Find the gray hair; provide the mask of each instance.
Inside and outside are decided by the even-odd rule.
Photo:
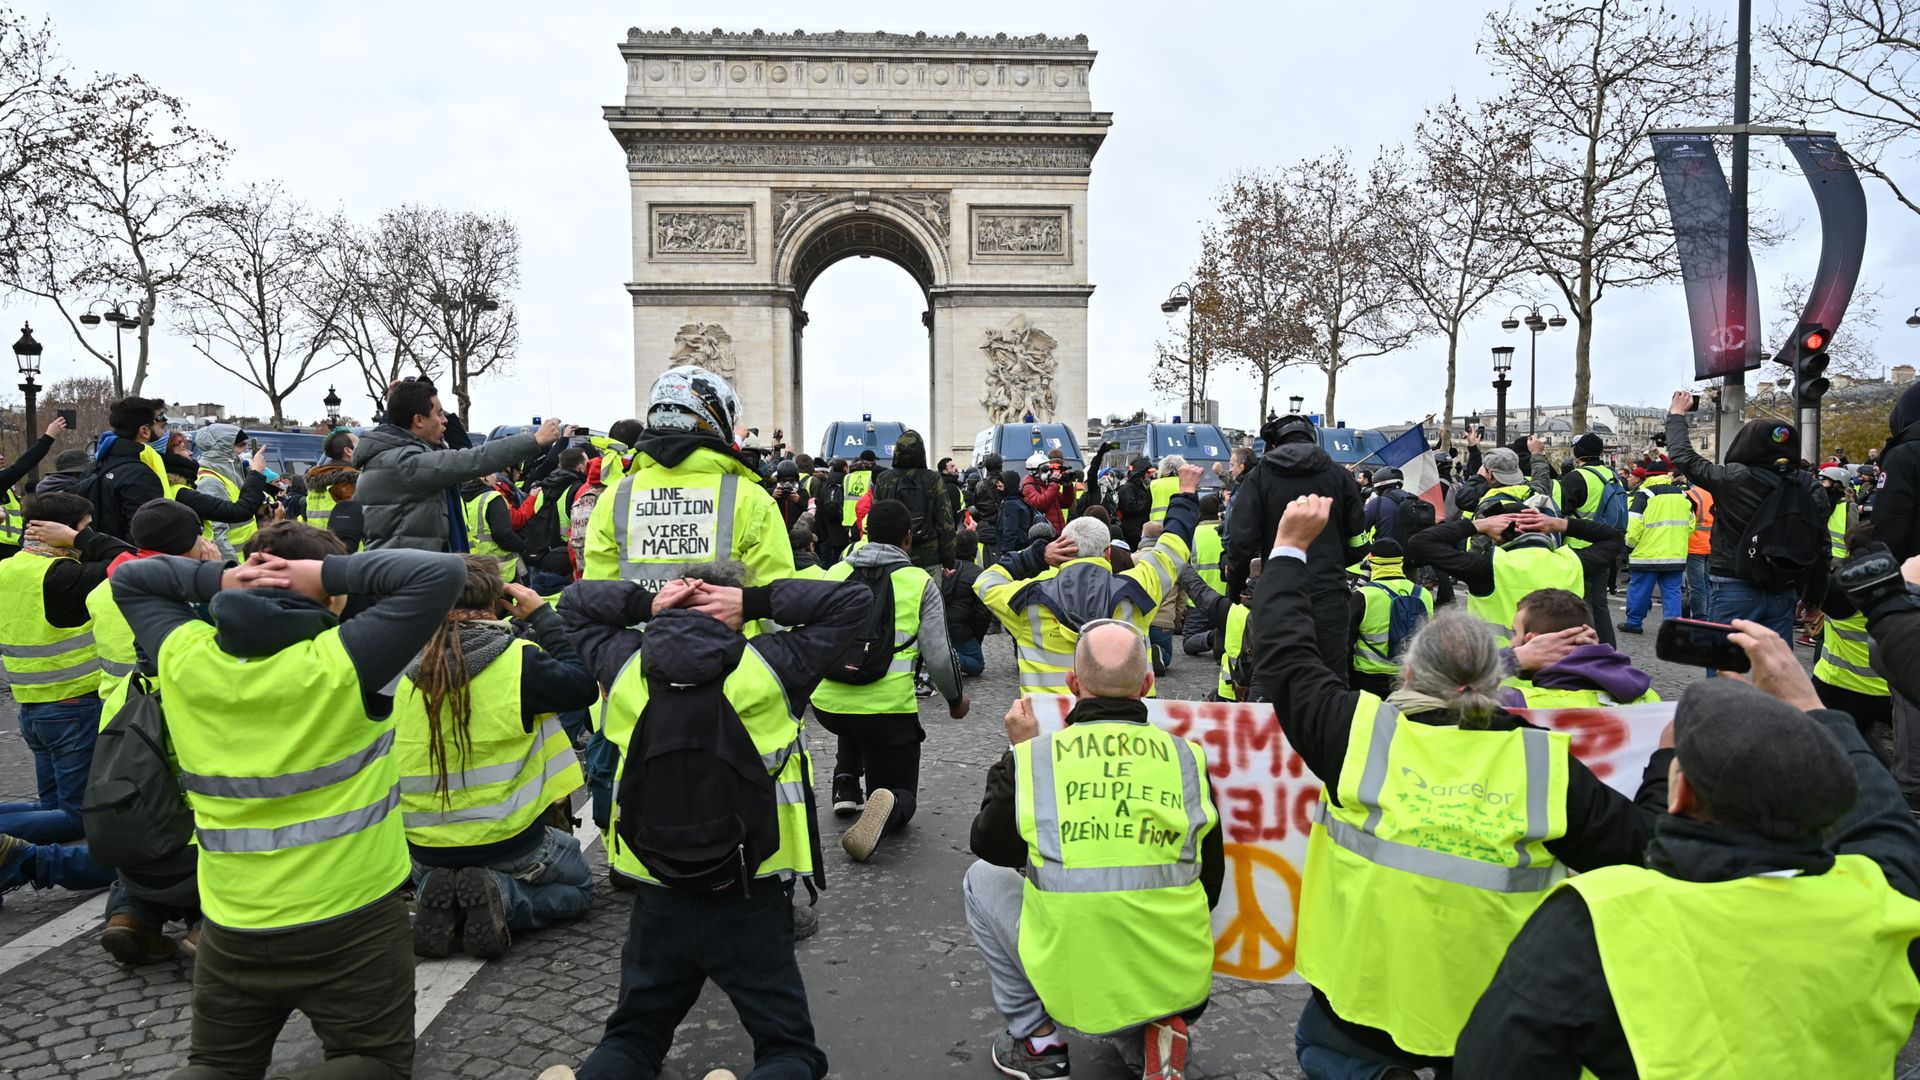
[[[1162,458],[1159,468],[1160,475],[1164,477],[1177,474],[1178,470],[1184,467],[1187,463],[1184,457],[1178,454],[1169,454]]]
[[[1092,697],[1137,699],[1141,695],[1151,668],[1146,639],[1136,626],[1118,620],[1104,619],[1088,623],[1082,630],[1075,647],[1074,673],[1081,690]]]
[[[1066,523],[1061,535],[1074,540],[1078,558],[1102,556],[1110,544],[1111,536],[1108,526],[1096,519],[1080,517]]]
[[[676,577],[689,578],[722,587],[745,588],[750,577],[748,569],[743,562],[731,560],[720,560],[710,562],[685,564],[678,569]]]
[[[1493,628],[1483,620],[1462,610],[1443,610],[1433,615],[1410,643],[1403,658],[1402,687],[1443,702],[1462,728],[1484,728],[1499,706],[1497,695],[1504,668]]]

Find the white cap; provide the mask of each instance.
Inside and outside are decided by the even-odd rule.
[[[1026,468],[1030,470],[1039,468],[1047,464],[1049,459],[1046,455],[1040,452],[1035,452],[1026,460],[1025,464]]]
[[[1823,478],[1840,483],[1845,483],[1851,478],[1845,469],[1837,466],[1830,466],[1820,470],[1819,475]]]

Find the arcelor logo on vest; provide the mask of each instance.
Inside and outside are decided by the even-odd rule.
[[[1490,791],[1481,783],[1430,784],[1421,774],[1409,767],[1401,766],[1402,777],[1409,780],[1418,788],[1423,790],[1431,797],[1441,798],[1452,797],[1469,797],[1484,801],[1491,805],[1502,805],[1512,802],[1517,796],[1516,792]]]

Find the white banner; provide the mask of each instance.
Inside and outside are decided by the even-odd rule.
[[[1149,719],[1170,733],[1195,741],[1206,749],[1212,798],[1219,813],[1226,860],[1226,876],[1220,902],[1213,913],[1217,974],[1257,981],[1294,981],[1295,931],[1311,814],[1323,787],[1285,740],[1271,704],[1147,700]],[[1673,702],[1595,709],[1513,710],[1536,724],[1571,735],[1572,754],[1610,786],[1632,799],[1646,765],[1675,709]],[[1064,695],[1029,696],[1042,733],[1061,729],[1074,700]]]

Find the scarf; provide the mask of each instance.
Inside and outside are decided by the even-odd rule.
[[[507,622],[500,620],[474,619],[461,622],[458,627],[461,649],[470,679],[475,678],[494,660],[504,653],[514,639]],[[417,655],[404,670],[406,675],[417,680],[421,670],[421,657]],[[449,666],[452,658],[448,653]]]
[[[79,561],[81,557],[80,553],[77,549],[53,545],[42,541],[23,540],[20,546],[22,551],[48,558]]]

